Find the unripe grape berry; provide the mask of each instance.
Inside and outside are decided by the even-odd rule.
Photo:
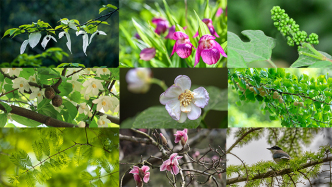
[[[53,88],[51,87],[47,87],[45,90],[45,97],[48,99],[53,99],[55,96],[55,92]]]
[[[58,95],[54,96],[54,98],[52,100],[52,102],[53,106],[58,107],[62,105],[62,97]]]

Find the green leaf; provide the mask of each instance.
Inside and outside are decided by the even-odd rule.
[[[308,67],[309,68],[330,68],[332,66],[332,62],[328,61],[320,61],[316,62]]]
[[[302,53],[308,53],[314,55],[308,48],[302,47],[298,50],[299,54],[300,54],[298,59],[289,67],[294,68],[300,67],[307,66],[311,67],[311,65],[315,65],[312,67],[318,67],[318,65],[324,65],[323,68],[326,64],[327,63],[321,64],[322,61],[318,59],[301,54]],[[328,54],[324,52],[318,51],[320,53],[326,57],[330,59],[332,59],[332,57]],[[319,64],[314,64],[317,63]]]
[[[199,124],[201,120],[201,117],[196,120],[191,120],[187,119],[184,123],[179,123],[170,117],[164,106],[154,106],[156,107],[151,107],[145,110],[138,115],[133,124],[133,128],[195,128],[200,125]]]
[[[33,150],[38,161],[41,161],[43,154],[42,149],[42,145],[40,141],[35,141],[32,145]]]
[[[114,77],[115,80],[119,80],[119,68],[109,68],[109,70],[111,73],[111,77]]]
[[[144,29],[140,24],[136,22],[134,18],[132,18],[133,23],[138,33],[141,38],[147,45],[152,46],[151,42],[145,34]]]
[[[5,126],[7,121],[7,113],[3,113],[5,114],[0,114],[0,126],[1,128]]]
[[[60,77],[60,74],[52,69],[46,68],[38,68],[37,71],[39,76],[41,80],[46,80],[52,78],[56,78]]]
[[[70,116],[71,116],[71,117],[73,120],[76,116],[78,112],[77,108],[70,102],[66,100],[65,101],[64,99],[63,104],[68,111]],[[66,122],[72,123],[72,121],[68,121]]]
[[[6,113],[10,113],[11,109],[12,110],[11,106],[10,106],[7,104],[3,102],[0,102],[1,105],[5,108],[6,112]]]
[[[75,151],[73,160],[75,165],[78,166],[80,166],[81,163],[83,158],[82,155],[81,146],[79,146],[75,149],[77,150]]]
[[[31,160],[29,156],[24,150],[19,150],[21,151],[16,152],[11,155],[9,159],[17,166],[21,168],[22,169],[26,169],[27,166],[32,166],[32,164]]]
[[[209,4],[209,0],[206,0],[206,4],[204,12],[204,17],[206,18],[210,18],[210,11]]]
[[[77,103],[80,103],[81,101],[81,93],[77,91],[74,92],[68,96],[69,99]]]
[[[208,86],[210,87],[206,87],[206,89],[209,94],[210,99],[209,100],[208,105],[203,109],[207,112],[209,110],[226,111],[228,110],[228,102],[227,97],[228,93],[227,89],[223,90],[220,89],[220,88],[212,86]]]
[[[13,33],[17,32],[15,31],[20,29],[14,28],[10,28],[12,29],[8,29],[4,34],[2,38],[9,34],[10,34],[10,37]]]
[[[99,14],[105,10],[109,8],[106,7],[103,7],[99,9]]]
[[[11,116],[13,120],[14,120],[18,123],[22,124],[29,127],[36,127],[40,125],[41,125],[41,123],[28,118],[17,115],[13,115]]]
[[[246,63],[243,58],[236,50],[229,48],[228,51],[228,58],[227,67],[230,68],[246,68],[248,67]]]
[[[195,16],[196,15],[199,26],[198,30],[199,34],[199,37],[202,37],[204,35],[209,35],[211,34],[207,26],[202,20],[202,18],[201,20],[194,9]]]
[[[107,4],[107,7],[115,9],[117,9],[117,7],[111,4]]]
[[[61,96],[65,96],[69,95],[72,90],[73,90],[72,85],[71,83],[66,82],[62,82],[58,88],[59,89],[61,93],[58,94]]]
[[[166,1],[167,0],[163,0],[164,5],[165,9],[166,16],[171,26],[172,24],[172,26],[175,25],[175,21],[173,20],[173,16],[172,15],[169,7]]]
[[[232,62],[237,61],[242,61],[242,60],[239,55],[241,55],[246,63],[248,63],[256,61],[265,61],[271,58],[272,50],[275,46],[276,44],[275,39],[272,38],[265,35],[263,31],[257,30],[246,30],[241,32],[243,35],[247,36],[250,40],[250,42],[244,42],[235,34],[231,32],[228,32],[228,51],[232,53],[234,51],[235,51],[239,54],[235,57],[234,57]],[[248,66],[244,66],[241,68],[245,68]],[[237,63],[240,65],[243,63]]]

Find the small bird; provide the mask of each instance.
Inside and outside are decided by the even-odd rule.
[[[282,149],[281,148],[277,146],[274,146],[270,148],[266,148],[269,149],[272,153],[274,155],[272,155],[275,162],[278,163],[284,160],[290,160],[291,158],[286,152],[282,151]]]

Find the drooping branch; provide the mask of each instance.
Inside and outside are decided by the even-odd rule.
[[[299,171],[306,168],[327,162],[332,161],[332,157],[327,157],[319,161],[311,161],[311,162],[300,165],[295,171],[291,168],[287,168],[279,171],[272,171],[272,170],[265,173],[260,173],[249,178],[251,179],[248,180],[252,180],[268,178],[274,176],[281,176],[287,174],[293,173],[294,172]],[[228,185],[246,181],[246,178],[248,177],[237,177],[228,179],[227,180],[226,184]]]
[[[234,144],[225,152],[228,153],[236,146],[236,145],[250,133],[258,130],[260,130],[263,128],[252,128],[245,133],[239,138],[238,138]]]
[[[11,113],[28,118],[46,125],[48,126],[57,127],[77,127],[77,125],[58,120],[48,116],[43,115],[33,111],[23,108],[12,105],[11,106],[12,110],[11,110],[10,114]],[[1,105],[0,106],[0,110],[7,111],[4,109],[6,108]],[[0,103],[2,103],[1,101]]]

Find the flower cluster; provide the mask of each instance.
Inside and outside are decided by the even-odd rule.
[[[191,120],[197,119],[201,114],[201,108],[204,108],[208,104],[209,98],[209,94],[204,87],[200,87],[190,92],[191,85],[191,81],[189,77],[185,75],[180,75],[175,78],[173,85],[160,95],[160,100],[161,104],[165,105],[165,107],[169,114],[172,118],[180,123],[183,123],[187,117]]]
[[[150,175],[150,172],[148,172],[150,168],[147,166],[142,166],[142,168],[136,167],[138,166],[133,166],[133,169],[128,173],[132,173],[134,177],[135,183],[136,181],[136,186],[140,187],[143,186],[143,180],[144,182],[144,183],[148,183]]]

